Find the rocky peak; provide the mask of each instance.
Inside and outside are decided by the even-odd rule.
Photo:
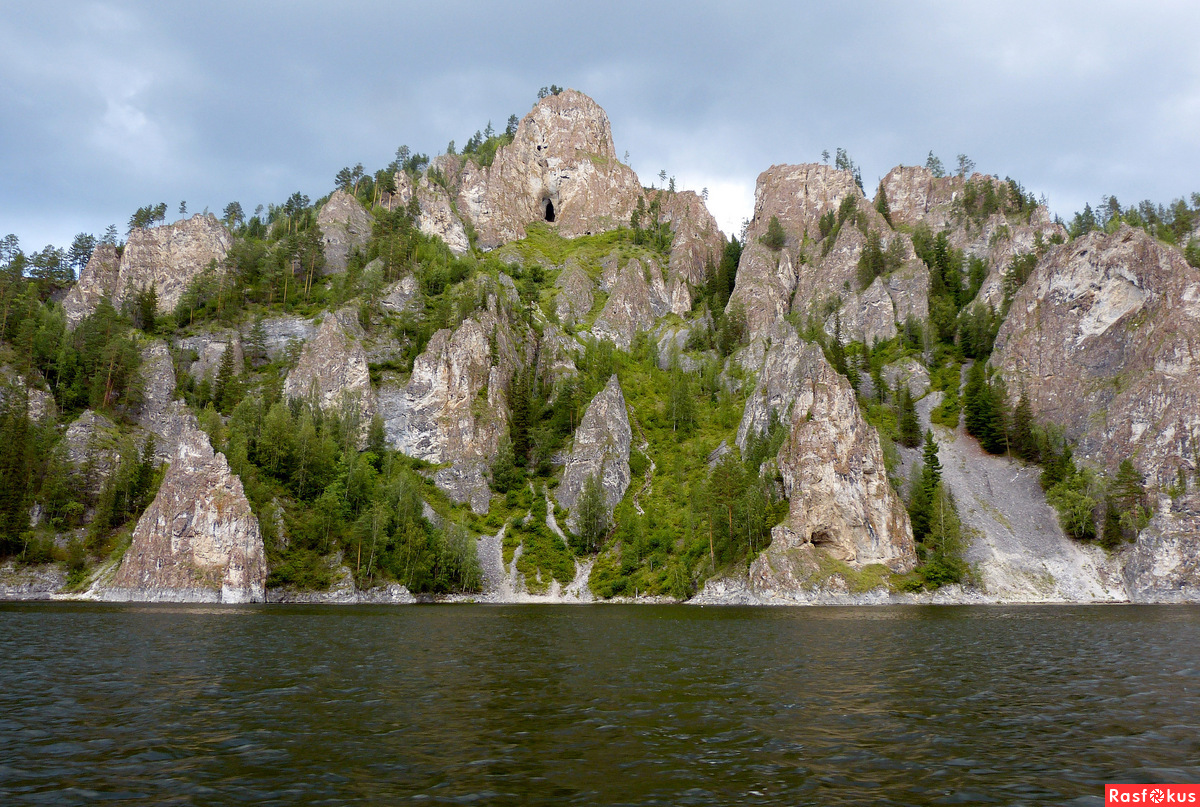
[[[138,521],[131,542],[112,581],[96,593],[104,600],[162,601],[245,602],[263,600],[266,575],[266,564],[260,527],[245,496],[240,479],[231,472],[223,454],[215,453],[208,438],[190,414],[156,497]]]
[[[600,393],[591,401],[576,432],[561,483],[555,493],[560,505],[569,510],[568,525],[574,530],[578,528],[574,506],[588,478],[597,474],[604,490],[606,505],[610,514],[623,497],[630,483],[631,475],[629,460],[632,436],[624,396],[615,373]]]
[[[765,235],[771,216],[777,217],[789,237],[789,246],[794,246],[806,235],[815,241],[819,236],[818,220],[828,211],[836,212],[842,201],[848,195],[864,198],[851,173],[821,164],[802,164],[798,165],[775,165],[760,174],[756,184],[754,213],[747,234],[747,241],[755,240]],[[860,202],[860,209],[870,206]]]
[[[324,245],[325,273],[340,273],[346,271],[348,258],[354,251],[364,249],[371,235],[373,218],[358,200],[349,193],[339,189],[334,192],[318,212],[317,224],[321,232]]]
[[[929,169],[922,166],[896,166],[884,177],[883,184],[893,224],[913,226],[925,220],[938,208],[944,209],[937,221],[927,222],[935,232],[948,224],[949,206],[963,187],[965,181],[957,176],[935,177]]]
[[[664,282],[660,268],[656,262],[649,260],[644,264],[641,259],[632,258],[618,272],[605,305],[592,327],[594,335],[612,342],[621,349],[628,350],[638,332],[651,329],[657,319],[670,313],[685,315],[691,306],[691,296],[682,280],[675,279],[669,286]]]
[[[120,264],[120,256],[115,245],[101,242],[93,251],[86,266],[81,271],[77,282],[69,290],[63,301],[64,312],[68,327],[73,328],[83,319],[96,309],[102,297],[113,298],[119,286]]]
[[[541,100],[519,123],[513,142],[499,149],[492,166],[482,168],[469,161],[464,165],[458,199],[458,210],[472,221],[481,247],[489,249],[526,236],[525,226],[534,221],[550,221],[560,234],[569,237],[609,230],[627,222],[643,189],[633,171],[617,159],[607,114],[589,97],[572,89]]]

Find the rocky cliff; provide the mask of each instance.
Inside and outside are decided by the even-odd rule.
[[[464,166],[457,202],[458,210],[472,221],[481,247],[487,249],[524,237],[526,224],[533,221],[551,221],[560,234],[569,237],[609,230],[628,223],[642,189],[635,173],[618,160],[607,115],[590,97],[571,89],[542,99],[518,124],[513,142],[499,149],[492,166],[481,168],[469,162]]]
[[[444,187],[431,180],[429,172],[420,175],[415,183],[407,172],[398,172],[395,176],[396,191],[392,201],[392,205],[408,205],[415,192],[418,203],[418,214],[415,222],[419,230],[424,234],[442,239],[453,253],[461,255],[469,252],[470,244],[463,222],[455,211],[450,195]],[[438,161],[444,176],[449,167],[445,158]],[[447,155],[453,162],[453,166],[458,167],[458,158]]]
[[[338,273],[346,271],[348,258],[352,253],[365,247],[371,234],[372,217],[355,197],[342,190],[336,190],[318,212],[317,223],[322,235],[326,273]]]
[[[237,603],[263,600],[267,572],[260,527],[244,495],[240,480],[230,470],[223,454],[214,452],[208,438],[190,418],[156,497],[138,521],[131,542],[112,580],[95,591],[100,599],[123,601],[215,602]]]
[[[916,560],[911,528],[903,504],[888,483],[879,436],[864,420],[848,382],[828,365],[819,347],[800,341],[793,329],[784,324],[775,333],[739,429],[739,442],[743,444],[750,433],[762,433],[773,415],[782,418],[790,431],[776,459],[790,511],[784,522],[773,530],[771,545],[750,567],[750,588],[767,599],[802,592],[818,567],[821,553],[855,567],[881,563],[896,571],[908,571]]]
[[[114,272],[115,249],[107,245],[100,245],[62,304],[69,324],[73,326],[93,311],[100,298],[109,297],[119,308],[126,295],[154,287],[157,296],[158,310],[163,313],[172,312],[192,280],[207,270],[222,272],[222,263],[232,243],[232,235],[212,214],[198,214],[188,219],[166,225],[134,230],[130,235]]]
[[[593,475],[597,476],[604,490],[605,502],[610,514],[623,497],[630,483],[631,475],[629,460],[632,435],[624,398],[617,376],[613,375],[603,390],[591,401],[575,434],[571,449],[556,496],[559,505],[571,511],[567,523],[573,531],[578,528],[575,505],[587,479]]]
[[[321,409],[334,412],[350,412],[358,417],[364,446],[371,420],[376,412],[375,395],[371,386],[367,357],[361,342],[363,334],[352,309],[327,314],[315,336],[305,344],[298,363],[287,376],[283,386],[283,394],[290,399],[312,400]]]

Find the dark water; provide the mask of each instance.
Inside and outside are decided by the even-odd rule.
[[[910,607],[855,609],[761,609],[629,606],[235,607],[0,604],[0,803],[335,804],[1100,804],[1104,781],[1200,781],[1200,607]]]

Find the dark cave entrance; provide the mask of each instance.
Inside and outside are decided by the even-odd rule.
[[[546,222],[554,222],[556,217],[554,205],[551,199],[547,198],[544,201],[544,218]]]

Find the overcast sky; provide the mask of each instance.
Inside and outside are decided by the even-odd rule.
[[[421,2],[73,2],[0,0],[0,233],[16,232],[27,251],[117,223],[122,235],[135,208],[165,200],[173,215],[182,199],[191,213],[239,200],[247,212],[299,190],[314,199],[330,192],[337,169],[360,161],[371,171],[388,164],[400,143],[433,156],[491,122],[497,128],[530,110],[539,87],[555,83],[590,94],[610,114],[616,146],[648,185],[663,168],[684,188],[710,190],[710,205],[727,233],[751,212],[755,177],[772,164],[820,161],[822,150],[844,147],[861,168],[868,191],[895,164],[922,164],[931,148],[949,167],[965,152],[981,171],[1016,178],[1064,217],[1110,193],[1126,204],[1147,198],[1163,202],[1200,190],[1200,2],[939,1],[761,4],[743,10],[731,2]]]

